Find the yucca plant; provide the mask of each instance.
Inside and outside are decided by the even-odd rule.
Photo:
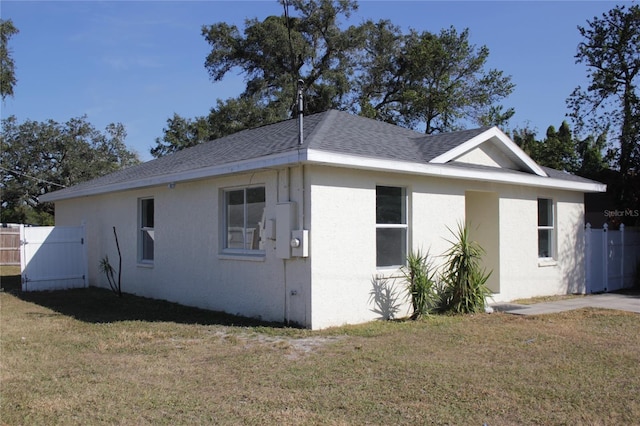
[[[413,251],[407,256],[407,265],[402,267],[402,272],[407,285],[407,290],[408,296],[411,300],[413,312],[410,318],[414,320],[426,315],[435,308],[437,297],[435,292],[436,284],[436,271],[433,265],[428,252],[423,254],[421,250]]]
[[[486,284],[491,272],[487,273],[481,265],[481,258],[486,252],[477,242],[470,239],[468,227],[459,223],[457,232],[448,229],[457,238],[453,241],[449,241],[453,246],[443,255],[447,258],[442,276],[443,282],[442,306],[443,310],[458,313],[467,313],[484,312],[486,299],[491,293]]]

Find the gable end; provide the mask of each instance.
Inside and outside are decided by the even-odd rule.
[[[459,162],[476,165],[503,168],[531,173],[543,177],[548,177],[544,170],[534,161],[505,134],[496,127],[492,127],[469,140],[446,152],[432,159],[429,163],[436,164],[443,164],[451,162]]]

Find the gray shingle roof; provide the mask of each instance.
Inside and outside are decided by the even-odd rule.
[[[394,125],[338,111],[332,110],[305,118],[307,120],[317,116],[322,116],[323,120],[305,140],[309,148],[339,153],[394,160],[399,160],[425,163],[488,129],[483,128],[433,135],[428,135]]]
[[[334,110],[319,113],[304,117],[304,143],[301,148],[298,144],[298,121],[294,119],[243,131],[187,149],[83,183],[43,196],[43,202],[82,195],[95,191],[99,192],[106,187],[124,185],[157,178],[250,160],[308,149],[387,160],[396,160],[421,163],[426,163],[487,130],[483,128],[433,135],[427,135],[394,125]]]

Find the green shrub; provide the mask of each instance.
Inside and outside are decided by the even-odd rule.
[[[407,285],[407,291],[412,303],[413,312],[410,318],[415,320],[424,315],[426,315],[435,308],[437,304],[436,282],[435,275],[436,277],[435,269],[429,257],[429,253],[424,254],[419,250],[416,252],[411,252],[407,257],[407,265],[402,267],[402,272]]]
[[[442,277],[443,285],[441,300],[442,310],[457,313],[467,313],[484,312],[486,299],[491,293],[485,284],[491,273],[487,273],[481,266],[481,259],[485,251],[476,241],[470,240],[468,227],[459,223],[457,233],[450,230],[455,237],[456,241],[449,241],[452,245],[445,254],[446,260]]]

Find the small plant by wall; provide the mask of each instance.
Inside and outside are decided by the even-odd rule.
[[[450,248],[445,254],[446,260],[441,278],[442,282],[441,307],[442,311],[457,313],[475,313],[484,311],[487,298],[491,293],[486,284],[491,272],[487,272],[481,265],[481,259],[485,252],[477,242],[470,239],[468,227],[460,223],[456,232],[450,230],[455,237],[454,241],[448,241],[452,244]]]
[[[411,251],[407,258],[407,265],[401,268],[407,287],[407,291],[408,295],[411,300],[413,312],[410,318],[414,320],[428,314],[436,308],[438,297],[436,290],[436,271],[431,260],[428,252],[424,253],[420,250],[416,251]]]
[[[115,226],[114,225],[113,230],[114,236],[119,259],[118,267],[117,280],[115,274],[115,269],[110,263],[108,256],[107,254],[101,259],[99,267],[101,272],[104,273],[111,289],[118,297],[122,297],[121,284],[121,280],[122,258]]]

